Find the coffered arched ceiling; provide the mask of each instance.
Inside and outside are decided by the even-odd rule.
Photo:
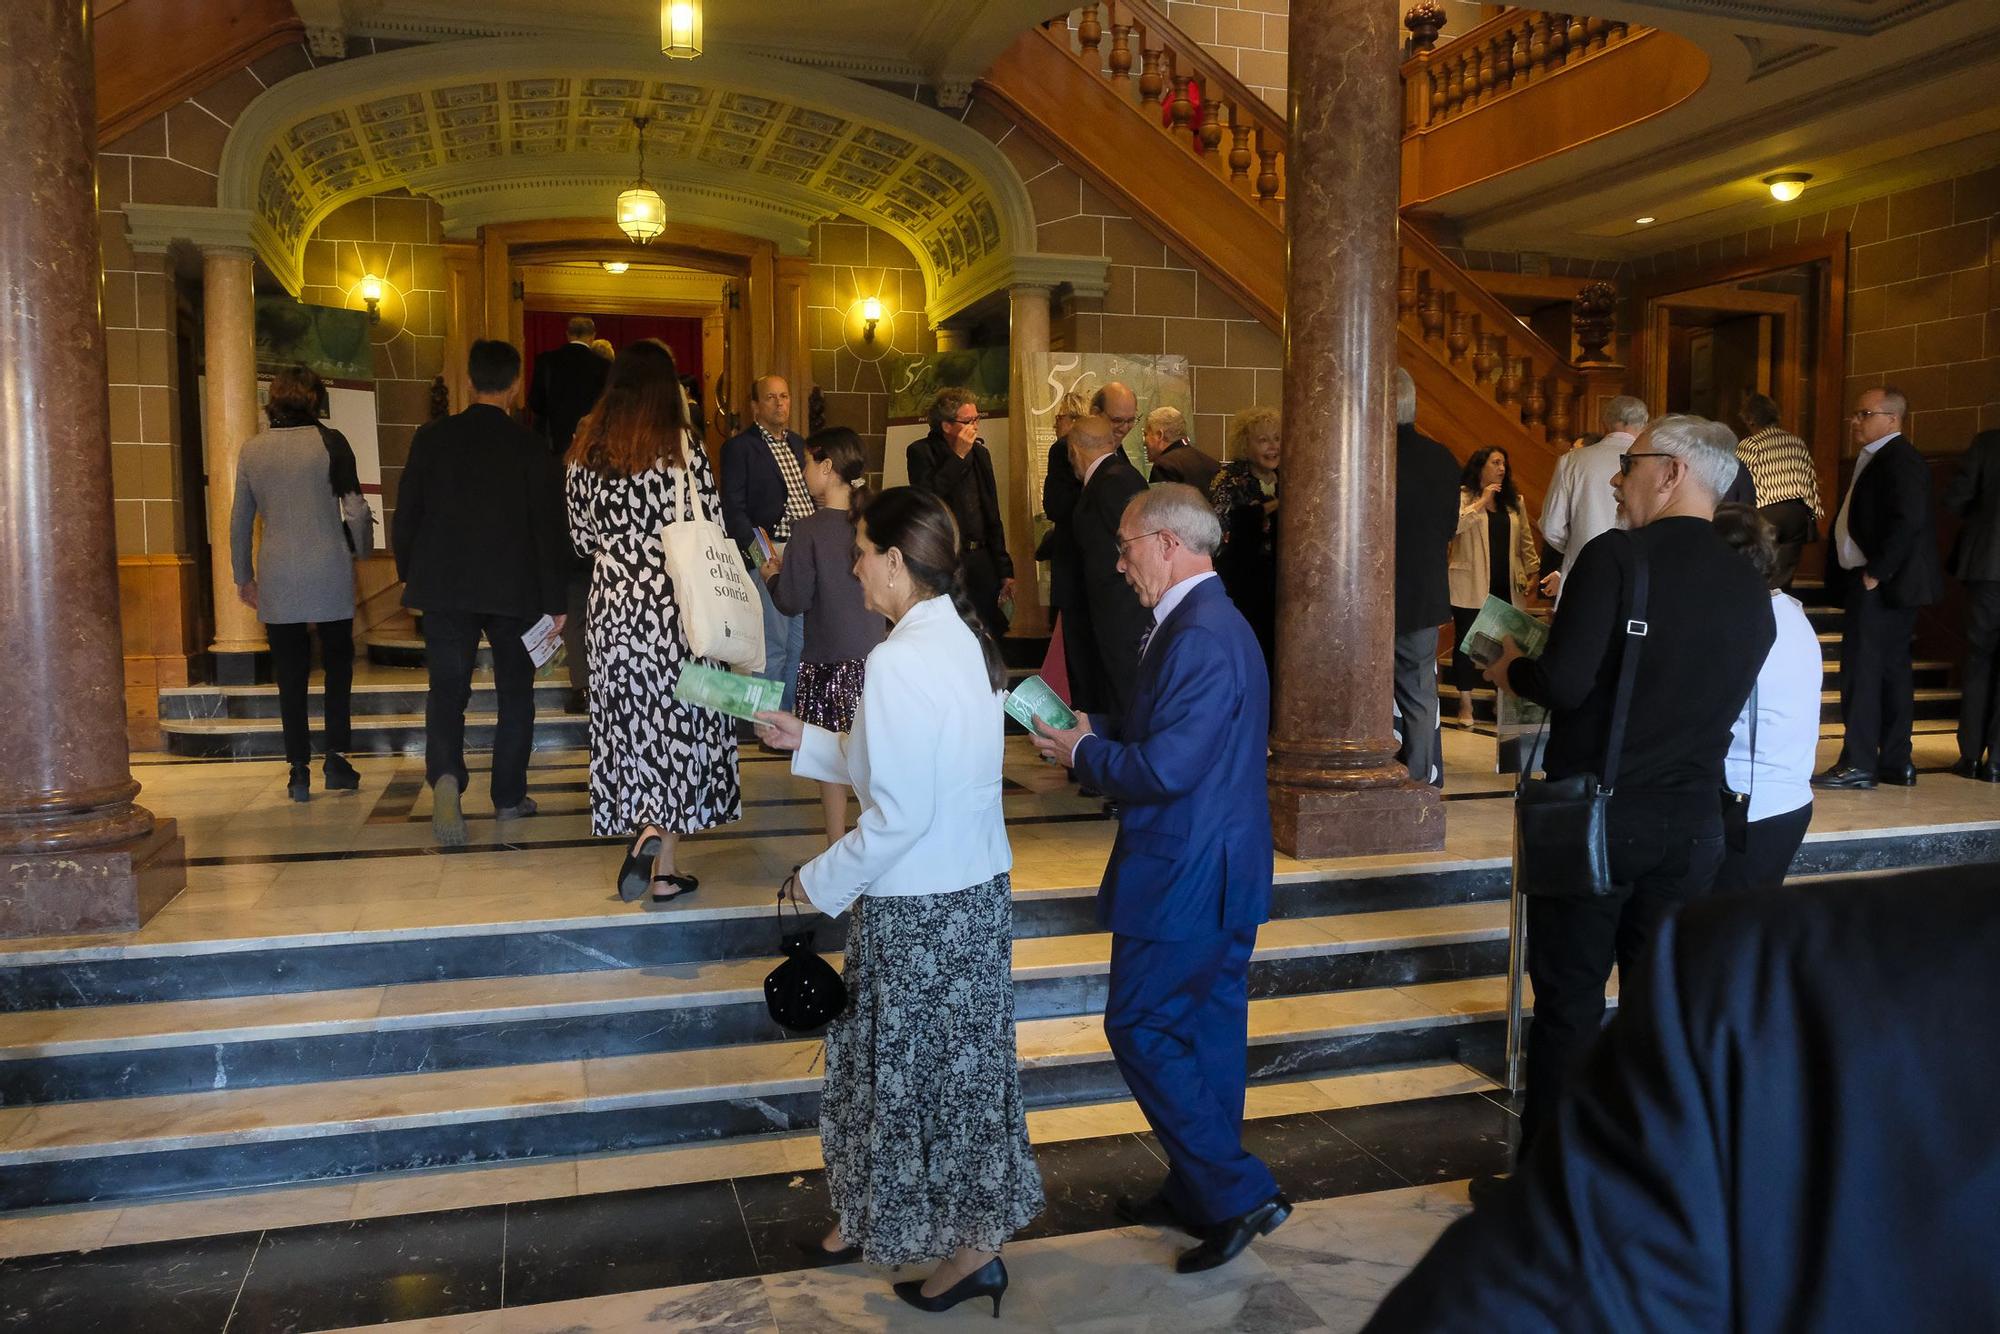
[[[646,176],[667,202],[670,222],[695,222],[765,237],[790,253],[804,253],[813,221],[842,212],[866,219],[903,239],[924,269],[934,305],[983,295],[1018,256],[1034,250],[1032,212],[1019,177],[987,140],[942,114],[846,78],[745,54],[712,52],[693,62],[671,62],[627,43],[490,39],[438,43],[347,60],[286,81],[254,102],[233,129],[221,163],[220,206],[252,211],[258,248],[279,278],[294,286],[304,244],[321,218],[349,199],[402,187],[442,203],[447,232],[464,232],[486,223],[561,216],[605,216],[636,173],[635,115],[648,115]]]

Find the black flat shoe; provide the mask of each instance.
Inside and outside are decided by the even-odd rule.
[[[1114,1203],[1114,1215],[1123,1222],[1132,1225],[1178,1229],[1200,1241],[1201,1234],[1197,1227],[1185,1219],[1162,1193],[1143,1198],[1119,1195]]]
[[[1269,1234],[1287,1220],[1293,1205],[1280,1193],[1245,1214],[1209,1229],[1207,1237],[1197,1246],[1181,1254],[1176,1261],[1176,1271],[1186,1275],[1220,1267],[1239,1255],[1256,1236]]]
[[[998,1319],[1001,1299],[1008,1284],[1008,1275],[1002,1259],[996,1257],[946,1291],[934,1297],[923,1295],[923,1280],[900,1281],[892,1286],[901,1299],[918,1309],[930,1312],[946,1311],[966,1300],[978,1297],[991,1297],[993,1304],[993,1317]]]
[[[307,802],[310,797],[310,770],[308,764],[292,764],[289,771],[287,793],[290,800],[301,803]]]
[[[845,1246],[838,1250],[827,1250],[823,1243],[823,1235],[799,1239],[796,1244],[798,1251],[818,1264],[833,1265],[850,1263],[860,1260],[862,1256],[862,1247],[855,1245]]]
[[[360,784],[360,774],[342,754],[328,753],[323,762],[323,779],[326,789],[330,791],[357,790]]]
[[[673,874],[664,874],[651,877],[650,883],[655,886],[665,883],[674,886],[674,893],[660,894],[656,888],[650,899],[650,905],[663,905],[696,890],[699,885],[698,879],[692,876]]]
[[[616,881],[619,896],[623,902],[635,902],[643,897],[652,878],[652,867],[662,845],[660,834],[643,832],[634,840],[622,865]]]
[[[1876,785],[1876,776],[1870,771],[1855,765],[1841,764],[1811,778],[1810,783],[1813,788],[1840,790],[1872,790]]]
[[[1906,764],[1898,768],[1885,768],[1877,770],[1876,779],[1878,784],[1907,787],[1917,785],[1917,773],[1913,764]]]
[[[1976,780],[1981,777],[1981,770],[1987,767],[1977,760],[1962,758],[1953,763],[1950,769],[1951,774],[1963,778]]]

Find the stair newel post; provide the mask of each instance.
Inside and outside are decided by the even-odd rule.
[[[1259,172],[1256,182],[1258,202],[1269,210],[1275,210],[1281,185],[1281,180],[1277,164],[1279,149],[1270,146],[1265,129],[1261,126],[1256,129],[1256,152],[1259,163]]]
[[[1472,342],[1469,322],[1476,317],[1472,312],[1462,311],[1457,308],[1456,294],[1449,294],[1448,299],[1449,329],[1446,340],[1450,361],[1455,364],[1464,362]]]
[[[1547,397],[1542,377],[1534,373],[1532,362],[1529,357],[1523,355],[1520,359],[1520,377],[1525,387],[1525,396],[1523,400],[1523,423],[1532,431],[1542,426],[1547,405]]]
[[[1141,39],[1142,71],[1138,83],[1142,107],[1154,107],[1160,105],[1164,82],[1163,68],[1165,55],[1164,49],[1143,45],[1150,37],[1142,32]]]
[[[1122,88],[1130,82],[1132,62],[1131,39],[1134,30],[1132,24],[1119,22],[1115,4],[1112,10],[1112,43],[1108,58],[1111,81]]]
[[[1100,50],[1102,31],[1098,4],[1092,3],[1081,8],[1076,28],[1077,39],[1089,66],[1093,71],[1102,69]]]
[[[1420,322],[1425,342],[1437,342],[1442,338],[1445,325],[1444,292],[1427,284],[1419,296]]]
[[[1500,370],[1496,386],[1496,398],[1501,405],[1514,408],[1518,403],[1522,386],[1522,366],[1527,359],[1513,357],[1506,353],[1504,340],[1499,340],[1498,356]]]
[[[1236,104],[1232,101],[1226,104],[1231,138],[1228,162],[1232,183],[1238,183],[1246,194],[1254,192],[1250,182],[1249,169],[1255,159],[1250,147],[1251,127],[1245,123]]]
[[[1399,265],[1397,295],[1399,320],[1407,320],[1415,314],[1419,301],[1423,275],[1415,265]]]

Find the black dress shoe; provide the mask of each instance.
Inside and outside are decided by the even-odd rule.
[[[1138,1199],[1125,1195],[1118,1196],[1114,1204],[1114,1213],[1122,1222],[1132,1225],[1179,1229],[1200,1241],[1202,1235],[1197,1226],[1190,1222],[1161,1193],[1152,1196]]]
[[[826,1249],[823,1243],[823,1234],[797,1240],[797,1250],[818,1264],[833,1265],[851,1263],[862,1258],[862,1247],[855,1245],[846,1246],[836,1251]]]
[[[1475,1208],[1488,1206],[1508,1190],[1512,1177],[1508,1174],[1484,1174],[1471,1178],[1468,1182],[1468,1199]]]
[[[1238,1256],[1256,1236],[1267,1235],[1287,1220],[1292,1210],[1291,1202],[1280,1193],[1245,1214],[1210,1228],[1207,1237],[1197,1246],[1181,1254],[1176,1261],[1177,1272],[1184,1274],[1201,1272],[1221,1266]]]
[[[289,769],[287,792],[290,800],[301,803],[307,802],[310,797],[310,770],[308,764],[292,764]]]
[[[323,781],[327,790],[357,790],[360,784],[360,775],[343,755],[336,753],[328,753],[323,762]]]
[[[1990,783],[2000,783],[2000,763],[1990,760],[1981,763],[1978,767],[1975,776],[1978,781]]]
[[[1842,790],[1868,790],[1876,787],[1876,777],[1871,771],[1854,765],[1840,764],[1810,779],[1813,788]]]
[[[1913,764],[1906,764],[1898,768],[1882,768],[1877,771],[1876,780],[1879,784],[1911,787],[1917,784],[1917,773]]]
[[[1960,758],[1951,765],[1950,771],[1953,775],[1968,779],[1976,780],[1981,778],[1981,771],[1989,766],[1977,760],[1965,758]]]
[[[998,1256],[962,1279],[950,1289],[934,1297],[923,1295],[923,1280],[912,1280],[893,1284],[894,1291],[901,1299],[918,1309],[930,1312],[946,1311],[966,1300],[979,1297],[991,1297],[993,1304],[993,1316],[998,1319],[1001,1298],[1008,1284],[1008,1275],[1002,1260]]]

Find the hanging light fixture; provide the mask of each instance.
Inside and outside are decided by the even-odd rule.
[[[662,197],[648,185],[644,176],[644,133],[649,121],[649,117],[641,116],[633,120],[638,132],[638,181],[617,197],[616,225],[635,243],[644,245],[665,231],[665,207]]]
[[[661,50],[669,58],[688,59],[697,57],[702,53],[703,35],[703,16],[701,0],[661,0]]]
[[[628,271],[630,267],[629,262],[621,260],[608,260],[599,262],[604,271],[614,275],[622,274]]]

